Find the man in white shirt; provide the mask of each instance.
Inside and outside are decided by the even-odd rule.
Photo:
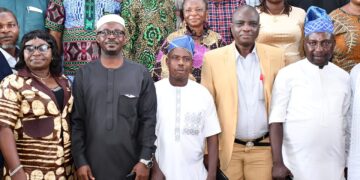
[[[0,81],[7,76],[13,73],[13,68],[14,68],[17,61],[17,58],[19,50],[16,47],[16,42],[18,38],[19,34],[19,29],[17,21],[15,15],[9,10],[5,8],[0,7]],[[2,177],[2,173],[4,161],[2,156],[0,152],[0,180]]]
[[[320,8],[312,6],[308,10],[305,22],[305,39],[304,46],[306,58],[288,66],[279,71],[274,84],[270,119],[270,135],[273,159],[274,164],[272,173],[274,179],[284,179],[288,176],[293,176],[297,180],[344,180],[345,156],[346,124],[351,95],[350,88],[350,79],[348,73],[330,62],[335,44],[334,37],[332,33],[334,28],[331,20],[326,11]]]
[[[221,131],[213,99],[207,89],[194,81],[187,79],[192,70],[192,66],[194,49],[194,42],[190,36],[182,36],[173,40],[168,47],[168,56],[166,63],[169,69],[169,77],[155,83],[157,98],[157,121],[156,130],[157,140],[155,143],[157,147],[155,155],[156,159],[153,169],[153,179],[188,180],[215,180],[218,158],[218,135]],[[207,171],[203,162],[205,151],[205,144],[207,144],[208,156],[208,164]]]

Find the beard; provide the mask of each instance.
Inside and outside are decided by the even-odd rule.
[[[6,44],[2,44],[1,46],[0,44],[0,48],[5,49],[11,49],[17,47],[14,45]]]

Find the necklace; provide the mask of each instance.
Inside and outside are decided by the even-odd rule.
[[[44,80],[49,78],[50,76],[50,72],[47,72],[49,73],[45,76],[47,77],[40,77],[32,72],[31,73],[32,75],[38,79],[40,79],[40,80],[44,85],[45,83],[45,81]]]
[[[271,11],[266,7],[265,7],[270,15],[273,17],[273,21],[275,24],[278,20],[277,17],[278,19],[278,15],[284,14],[283,13],[285,9],[285,7],[282,9],[280,13],[275,15],[271,13]]]

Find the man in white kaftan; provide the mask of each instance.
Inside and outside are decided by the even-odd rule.
[[[171,41],[168,50],[167,65],[169,69],[169,77],[161,80],[155,83],[157,98],[157,118],[156,133],[157,139],[155,143],[157,147],[155,155],[156,160],[153,169],[153,174],[162,174],[162,176],[153,176],[153,179],[162,179],[165,177],[170,180],[200,180],[211,179],[215,180],[216,176],[216,169],[218,157],[218,135],[221,131],[213,99],[209,91],[203,86],[191,80],[187,80],[192,68],[192,59],[194,43],[191,37],[187,36],[183,36]],[[204,164],[205,146],[206,142],[208,149],[208,156],[209,162],[207,171]]]
[[[275,81],[273,91],[271,111],[269,119],[271,144],[273,148],[273,178],[278,179],[282,179],[288,176],[293,176],[295,180],[344,180],[345,156],[345,143],[346,135],[345,131],[349,110],[351,96],[350,85],[350,79],[348,73],[330,62],[335,42],[332,33],[332,28],[326,29],[332,26],[331,20],[324,22],[324,18],[319,22],[315,22],[316,26],[308,25],[308,30],[305,29],[305,46],[306,58],[296,63],[290,65],[280,70]],[[316,7],[312,7],[308,12],[314,11],[321,12],[313,14],[321,14],[322,10]],[[320,24],[325,22],[324,29]]]
[[[212,97],[205,87],[193,81],[189,80],[186,86],[182,87],[178,87],[172,86],[167,78],[155,83],[157,95],[158,104],[157,121],[156,134],[158,138],[157,141],[156,159],[166,178],[173,180],[205,180],[207,176],[207,171],[204,166],[203,161],[206,137],[220,133],[220,127],[217,116],[216,111]]]

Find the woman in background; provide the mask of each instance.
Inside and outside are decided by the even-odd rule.
[[[201,69],[203,61],[203,55],[209,50],[224,46],[226,42],[224,42],[219,34],[209,29],[206,23],[208,12],[208,7],[207,0],[184,0],[183,7],[182,9],[185,23],[180,29],[170,34],[162,46],[158,55],[157,55],[155,67],[153,74],[154,81],[157,81],[163,78],[168,77],[168,70],[165,61],[167,52],[167,48],[170,42],[175,38],[185,35],[191,36],[195,43],[195,53],[193,59],[193,68],[192,75],[189,79],[196,80],[199,84],[201,80]]]
[[[304,22],[306,13],[303,9],[289,5],[287,0],[262,0],[258,8],[260,16],[260,23],[261,25],[259,35],[256,42],[262,43],[283,49],[285,52],[285,64],[288,65],[304,58],[303,42],[304,38],[303,27],[304,29]]]
[[[334,32],[336,43],[332,62],[348,72],[357,64],[360,62],[360,0],[349,0],[351,1],[344,6],[333,11],[330,14],[333,20],[335,29]]]

